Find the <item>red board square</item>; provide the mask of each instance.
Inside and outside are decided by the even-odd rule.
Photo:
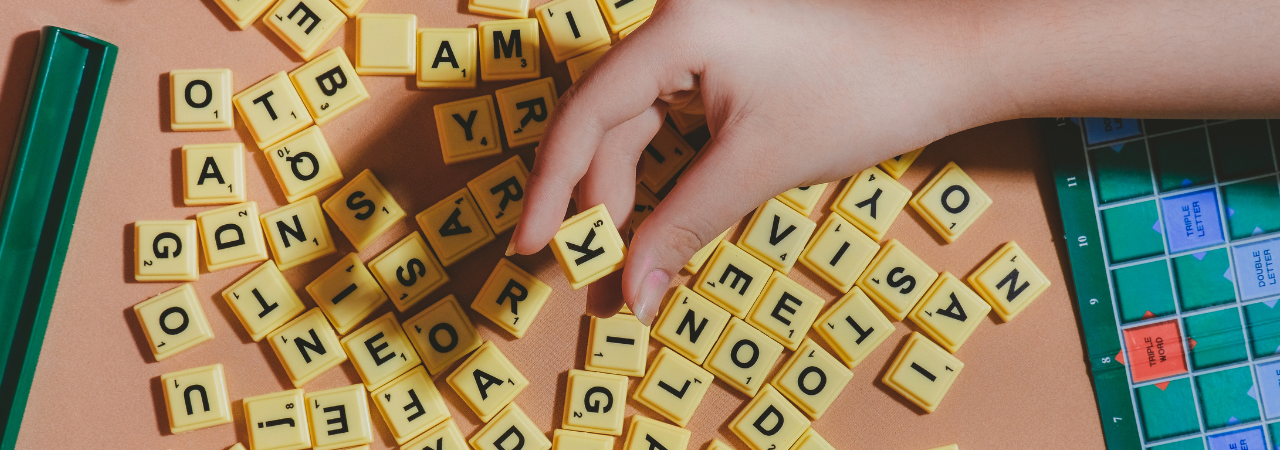
[[[1129,366],[1135,383],[1186,373],[1187,369],[1180,332],[1176,319],[1124,330]]]

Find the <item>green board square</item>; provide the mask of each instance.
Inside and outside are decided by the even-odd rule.
[[[1165,383],[1160,383],[1135,388],[1135,395],[1145,436],[1148,441],[1152,441],[1170,438],[1200,431],[1200,427],[1189,378],[1181,378]]]
[[[1192,438],[1185,440],[1149,447],[1149,450],[1204,450],[1204,446],[1203,439],[1199,438]]]
[[[1159,222],[1155,200],[1142,202],[1106,209],[1101,212],[1103,227],[1107,241],[1107,249],[1113,264],[1164,254],[1163,228]]]
[[[1164,260],[1160,260],[1113,270],[1112,274],[1117,300],[1120,307],[1120,314],[1123,322],[1128,323],[1154,317],[1169,315],[1176,312],[1168,268]]]
[[[1100,204],[1129,199],[1154,193],[1145,142],[1134,141],[1096,149],[1091,152],[1096,187]]]
[[[1214,161],[1220,181],[1232,180],[1274,172],[1275,168],[1266,120],[1237,120],[1228,122],[1213,124],[1208,127],[1209,139],[1214,156]]]
[[[1276,354],[1280,348],[1280,309],[1276,308],[1276,299],[1255,303],[1244,306],[1244,315],[1252,354],[1254,358],[1262,358]]]
[[[1209,184],[1213,182],[1211,158],[1206,135],[1202,128],[1149,138],[1152,154],[1153,163],[1156,169],[1157,181],[1162,192],[1183,188]]]
[[[1274,177],[1265,177],[1243,182],[1222,186],[1221,192],[1227,215],[1227,227],[1230,238],[1234,240],[1256,235],[1280,231],[1280,187]]]
[[[1228,250],[1224,248],[1172,258],[1172,263],[1180,305],[1184,312],[1231,302],[1235,300],[1235,292],[1232,272],[1230,268]]]
[[[1173,119],[1144,119],[1144,129],[1148,135],[1153,135],[1200,126],[1205,124],[1205,120]]]
[[[1249,367],[1238,367],[1231,369],[1215,372],[1195,377],[1196,386],[1200,399],[1200,406],[1206,428],[1213,429],[1260,420],[1260,409],[1256,398],[1257,393]]]
[[[1271,442],[1272,448],[1280,449],[1280,422],[1276,422],[1274,423],[1268,424],[1267,428],[1271,437]]]
[[[1222,310],[1186,317],[1183,320],[1192,365],[1195,371],[1246,360],[1248,358],[1238,308],[1230,308]]]

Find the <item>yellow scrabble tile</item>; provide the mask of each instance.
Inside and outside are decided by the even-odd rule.
[[[947,242],[953,242],[992,204],[992,200],[955,163],[949,163],[912,198],[909,203]]]
[[[233,121],[231,112],[232,74],[230,69],[171,70],[169,82],[171,93],[170,126],[173,131],[224,130],[233,128]]]
[[[1051,282],[1020,248],[1015,242],[1011,241],[1007,243],[970,275],[967,281],[974,289],[993,309],[1004,322],[1010,321],[1048,288]]]
[[[880,248],[879,244],[860,231],[839,214],[830,214],[799,258],[800,262],[833,286],[844,292],[848,292],[853,286]]]
[[[991,311],[991,307],[959,279],[945,270],[926,293],[921,301],[908,317],[927,335],[953,354],[962,345]]]
[[[418,88],[472,88],[476,87],[477,33],[476,28],[457,28],[453,29],[435,28],[422,28],[417,30],[417,59],[416,84]]]
[[[496,234],[500,234],[514,227],[522,215],[524,199],[524,189],[527,183],[528,171],[518,154],[492,168],[468,182],[467,186],[488,223]]]
[[[301,387],[317,376],[347,360],[347,356],[343,351],[339,340],[333,329],[318,309],[311,309],[268,335],[273,350],[282,363],[290,379],[296,387]]]
[[[637,414],[631,417],[629,429],[624,442],[623,450],[653,450],[657,449],[676,450],[686,450],[691,436],[691,432],[682,428],[660,422],[660,421]]]
[[[367,263],[370,271],[400,312],[406,311],[433,291],[449,281],[449,277],[418,232],[414,232]]]
[[[441,146],[444,164],[452,164],[500,154],[503,148],[499,139],[497,117],[492,97],[488,95],[434,105],[435,119]]]
[[[255,201],[243,203],[200,212],[196,216],[196,220],[206,266],[211,273],[216,271],[244,264],[266,260],[268,256]]]
[[[557,90],[553,78],[548,77],[495,91],[495,97],[502,121],[508,147],[515,148],[521,146],[540,142],[547,121],[555,109],[558,98]]]
[[[656,0],[598,0],[600,9],[609,25],[610,32],[618,33],[620,30],[639,23],[648,17],[656,4]]]
[[[558,63],[570,58],[584,54],[600,47],[609,45],[611,41],[609,32],[595,0],[554,0],[536,8],[535,13],[551,50],[554,60]]]
[[[468,0],[468,11],[472,13],[517,19],[528,18],[529,0]]]
[[[215,0],[215,2],[241,30],[246,28],[266,11],[267,8],[274,4],[273,0]]]
[[[297,132],[313,124],[313,120],[297,91],[283,70],[268,77],[254,85],[239,92],[233,98],[233,103],[246,127],[253,137],[258,148],[264,149]]]
[[[801,213],[807,216],[813,211],[825,190],[827,186],[827,182],[823,184],[793,188],[778,195],[776,198],[783,203]]]
[[[551,243],[552,251],[570,283],[571,287],[576,290],[606,275],[622,268],[625,262],[626,247],[604,204],[599,204],[564,221]]]
[[[831,207],[832,211],[842,215],[863,232],[877,241],[882,239],[911,196],[911,191],[878,168],[871,167],[850,178],[840,195]]]
[[[818,434],[814,428],[809,428],[797,441],[791,448],[793,450],[836,450],[836,448]]]
[[[562,427],[569,430],[598,433],[617,436],[622,434],[628,383],[628,377],[570,369],[568,376],[564,414],[562,420]]]
[[[515,19],[478,22],[480,67],[482,79],[488,81],[540,78],[540,49],[539,24],[537,19],[529,18],[517,18]],[[469,0],[475,2],[481,0]]]
[[[482,421],[489,422],[505,406],[529,385],[529,381],[519,372],[492,342],[485,342],[451,374],[447,378],[447,382]]]
[[[791,350],[795,350],[801,343],[825,304],[826,300],[779,272],[773,272],[757,304],[746,317],[747,322]]]
[[[633,400],[655,411],[681,427],[687,426],[714,378],[709,372],[666,347],[660,349],[647,373],[633,394]]]
[[[273,261],[267,261],[243,276],[233,284],[222,291],[222,296],[254,341],[258,341],[304,311],[305,307]]]
[[[331,0],[333,4],[341,10],[348,18],[355,17],[368,1],[369,0]]]
[[[708,443],[706,450],[734,450],[734,447],[731,446],[718,439],[714,439]]]
[[[421,365],[421,360],[396,319],[394,313],[389,312],[380,318],[373,321],[341,339],[341,344],[367,388],[376,389],[416,366]]]
[[[660,200],[646,188],[642,186],[637,186],[633,209],[629,219],[629,229],[634,234],[639,228],[641,224],[656,208]]]
[[[552,450],[612,450],[615,445],[615,438],[612,436],[608,436],[591,433],[569,430],[557,429],[553,431],[552,446]]]
[[[937,278],[938,274],[917,256],[895,239],[891,239],[884,244],[867,269],[859,279],[857,284],[869,298],[884,310],[887,315],[897,321],[901,321],[920,299]]]
[[[263,18],[264,24],[273,31],[305,60],[309,60],[342,26],[348,18],[337,6],[327,0],[280,0]]]
[[[668,115],[677,130],[682,135],[687,135],[707,124],[705,114],[696,114],[675,110],[668,110]]]
[[[420,213],[415,217],[428,241],[443,265],[449,266],[494,240],[496,235],[489,227],[474,199],[468,189],[463,188]]]
[[[806,338],[783,367],[775,376],[771,383],[781,394],[790,400],[802,411],[815,420],[819,419],[837,398],[851,380],[853,375],[851,370],[811,339]]]
[[[237,442],[237,443],[230,447],[228,450],[246,450],[246,449],[243,444]]]
[[[503,257],[498,263],[473,300],[471,308],[492,321],[518,338],[523,337],[544,305],[550,297],[552,289],[546,284]]]
[[[134,276],[135,281],[196,281],[199,276],[197,233],[196,221],[190,220],[178,221],[139,221],[134,223],[135,259]]]
[[[190,206],[238,203],[246,201],[244,158],[244,144],[234,143],[232,144],[216,144],[186,145],[182,147],[183,167],[183,196],[185,205]]]
[[[788,273],[804,249],[816,227],[816,223],[776,199],[771,199],[758,208],[739,239],[738,246],[767,264],[783,273]]]
[[[696,274],[700,269],[730,230],[726,230],[693,255],[693,257],[685,264],[684,269],[691,274]]]
[[[697,152],[673,129],[664,123],[640,156],[638,182],[654,192],[659,192],[674,178],[677,173],[687,165]]]
[[[493,419],[473,435],[469,441],[472,448],[476,450],[547,450],[551,448],[551,443],[544,434],[515,403],[512,403]]]
[[[376,309],[389,299],[356,253],[349,253],[304,288],[340,335],[344,335],[366,318]]]
[[[907,340],[899,354],[890,365],[883,379],[886,385],[930,414],[934,411],[964,367],[962,362],[918,332],[913,332]]]
[[[644,23],[649,18],[646,16],[639,21],[623,29],[617,33],[619,41],[627,37]]]
[[[280,270],[285,270],[336,252],[336,248],[332,239],[320,205],[316,197],[312,196],[292,204],[280,207],[270,212],[262,214],[261,218],[267,241],[271,248],[274,259]]]
[[[711,257],[705,269],[699,274],[693,290],[707,298],[737,317],[742,318],[753,307],[763,290],[768,279],[773,274],[773,269],[733,244],[722,240],[718,247]]]
[[[358,251],[362,251],[389,229],[405,217],[405,212],[370,170],[366,169],[328,198],[323,204],[323,209]]]
[[[606,45],[576,57],[570,58],[566,61],[566,65],[569,71],[572,83],[576,83],[586,72],[592,66],[608,51],[612,46]]]
[[[901,177],[909,167],[918,157],[925,147],[921,148],[899,155],[879,163],[879,167],[886,173],[897,179]]]
[[[369,98],[367,91],[347,56],[341,47],[337,47],[319,56],[290,73],[290,78],[296,88],[317,125],[325,124]]]
[[[768,382],[767,376],[782,354],[784,347],[757,329],[737,318],[732,318],[703,367],[718,378],[737,390],[753,397]]]
[[[436,388],[425,369],[418,365],[408,372],[369,394],[391,432],[397,444],[402,445],[449,418],[449,412],[441,394]]]
[[[207,366],[194,368],[161,375],[160,380],[164,390],[164,400],[167,408],[170,432],[175,434],[198,429],[229,423],[232,419],[222,365],[214,364]]]
[[[938,447],[931,450],[959,450],[959,448],[957,444],[950,444],[940,447]]]
[[[213,333],[194,290],[190,284],[184,284],[178,287],[155,296],[134,306],[134,311],[157,361],[163,360],[177,353],[213,338]]]
[[[287,200],[292,203],[309,196],[342,180],[343,176],[335,158],[318,126],[312,126],[271,147],[266,148],[264,155],[273,174]]]
[[[311,436],[307,420],[307,410],[302,388],[245,398],[243,402],[245,418],[248,432],[251,450],[294,450],[312,448]]]
[[[753,450],[789,449],[812,424],[804,415],[775,389],[771,386],[766,386],[759,394],[755,396],[730,424],[729,428]]]
[[[465,438],[452,419],[446,420],[428,430],[411,441],[404,444],[399,448],[403,450],[468,450],[468,445]]]
[[[854,368],[893,333],[895,326],[871,301],[859,288],[855,287],[823,313],[813,325],[814,331],[826,341],[841,360],[850,368]]]
[[[703,363],[732,315],[715,304],[684,286],[677,286],[668,300],[664,311],[658,317],[652,328],[651,336],[668,347],[697,364]]]
[[[416,14],[376,14],[364,13],[356,16],[356,70],[359,75],[415,75],[417,51],[416,45],[417,23]]]
[[[416,315],[403,322],[402,326],[430,374],[437,375],[450,365],[481,346],[483,341],[469,318],[453,295],[448,295]]]
[[[349,386],[307,393],[305,395],[305,403],[309,409],[309,421],[312,442],[315,450],[330,450],[371,443],[373,438],[373,429],[368,402],[368,393],[362,384],[354,384]]]
[[[592,317],[586,357],[584,368],[591,371],[638,377],[644,375],[648,348],[649,327],[647,327],[632,315],[620,314],[606,319]]]

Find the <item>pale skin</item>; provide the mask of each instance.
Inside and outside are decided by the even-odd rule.
[[[513,235],[508,253],[532,254],[544,248],[557,231],[576,188],[579,210],[604,203],[616,224],[625,224],[634,199],[637,160],[669,108],[705,113],[712,138],[699,161],[688,168],[668,195],[631,238],[625,268],[590,285],[587,312],[604,318],[615,314],[625,302],[642,322],[651,323],[672,279],[695,252],[771,197],[790,188],[839,180],[888,158],[968,128],[1015,118],[1081,116],[1172,118],[1277,117],[1280,102],[1280,2],[1255,0],[1186,1],[1176,0],[935,0],[913,1],[855,0],[659,0],[651,18],[598,62],[562,99],[544,134],[528,183],[524,214]]]

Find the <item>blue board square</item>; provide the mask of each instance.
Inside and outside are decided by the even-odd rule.
[[[1233,248],[1233,256],[1237,279],[1243,300],[1273,295],[1280,294],[1280,280],[1277,273],[1280,254],[1280,239],[1272,239],[1240,246]]]
[[[1263,450],[1267,448],[1264,435],[1261,427],[1250,428],[1212,435],[1208,437],[1209,450]]]
[[[1091,145],[1133,137],[1141,134],[1139,120],[1135,119],[1109,118],[1085,118],[1086,137],[1088,145]]]
[[[1165,198],[1161,201],[1170,253],[1175,253],[1222,243],[1224,239],[1216,194],[1213,189],[1209,189]]]
[[[1280,360],[1263,364],[1256,365],[1256,371],[1261,398],[1267,419],[1273,419],[1280,416]]]

